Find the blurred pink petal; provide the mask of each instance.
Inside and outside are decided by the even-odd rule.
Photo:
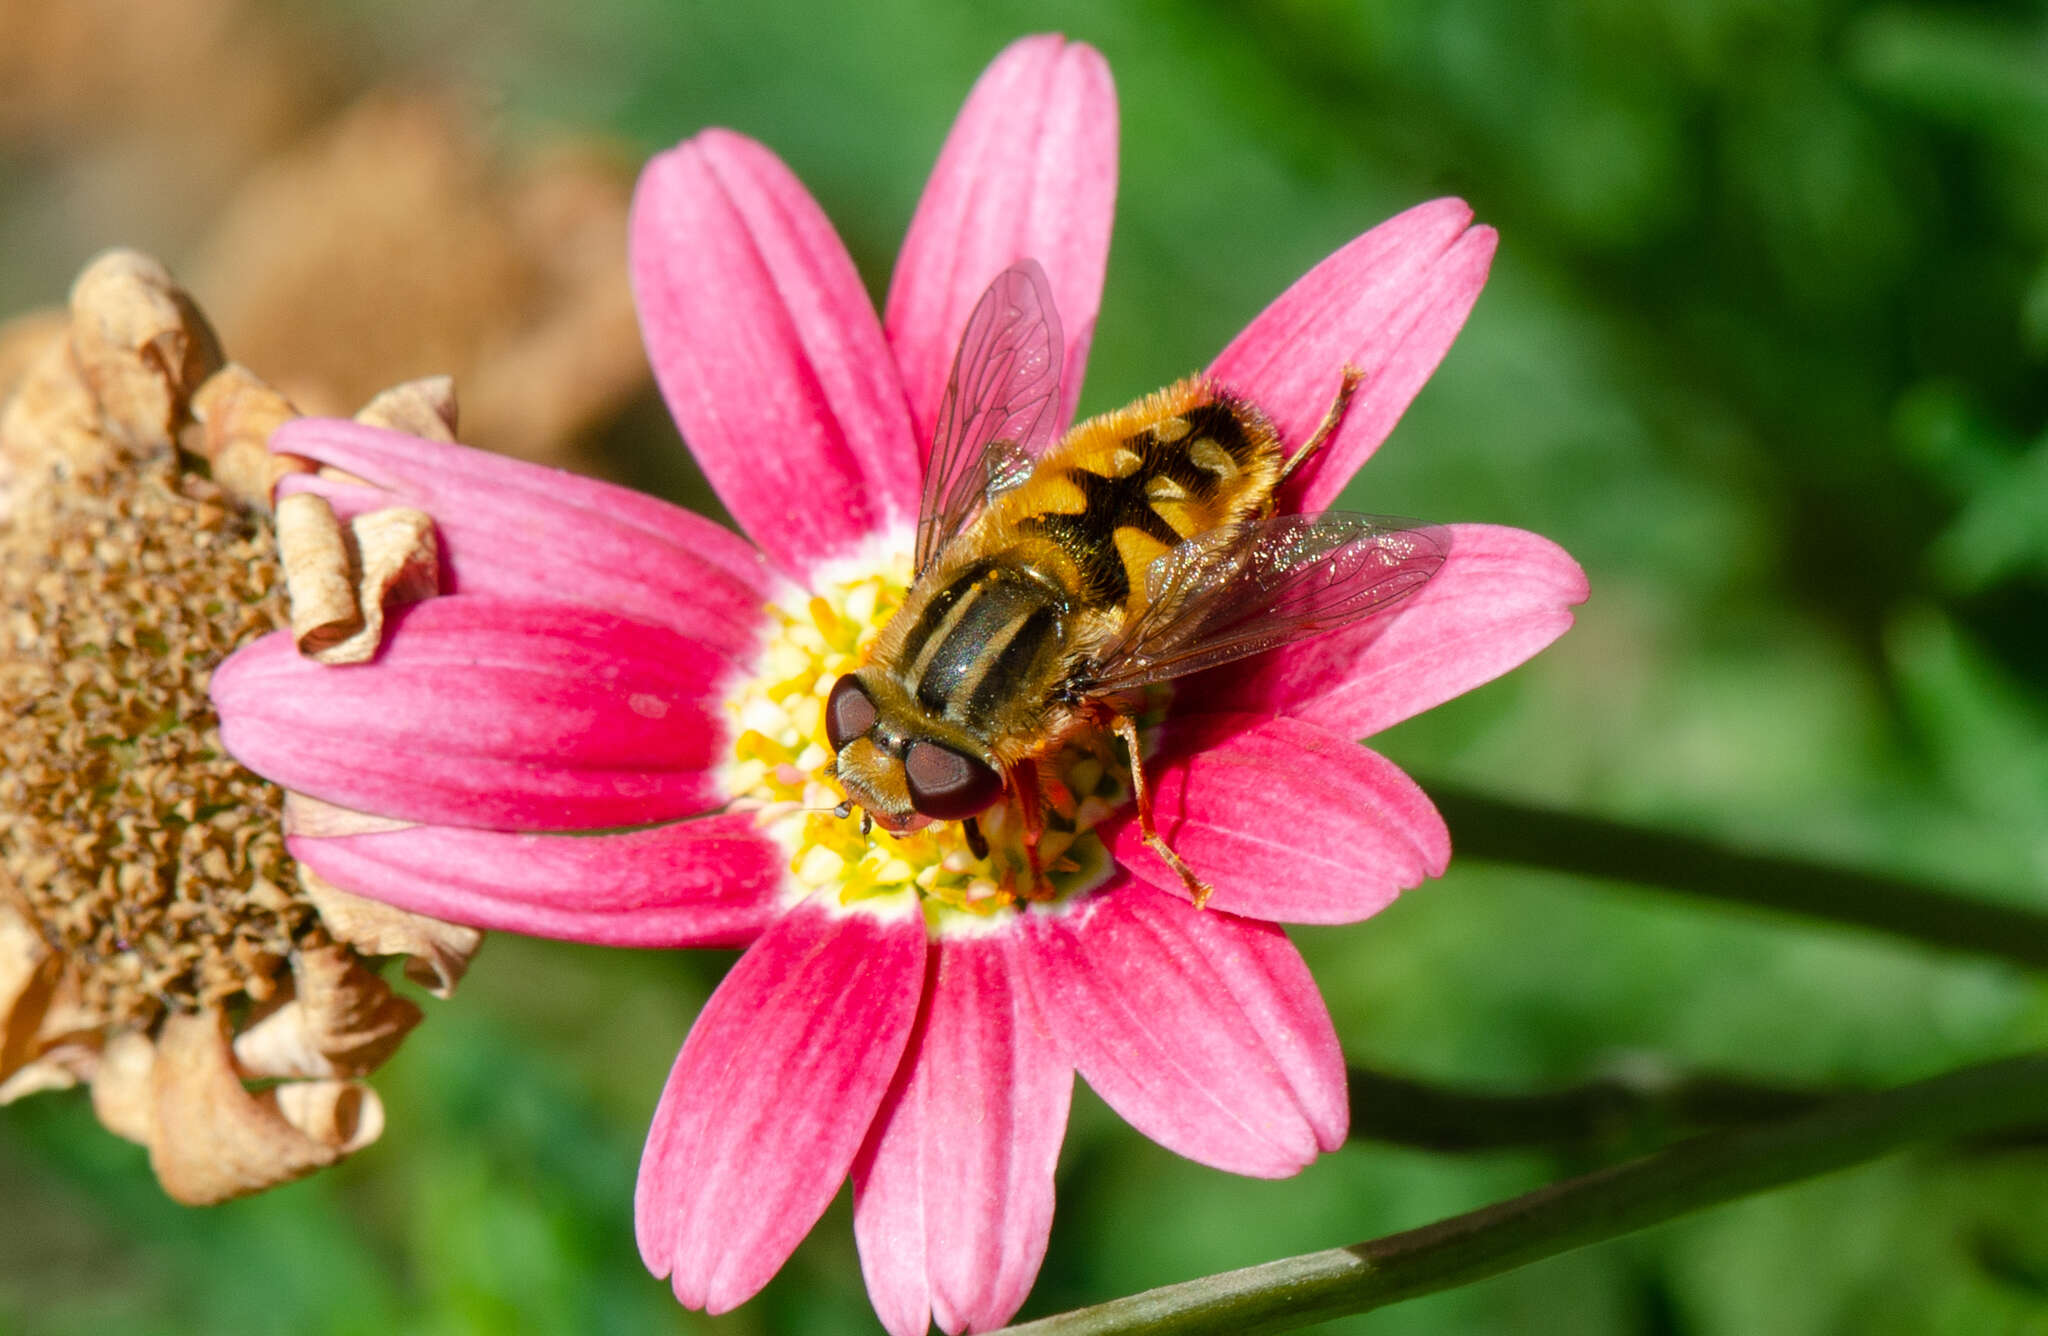
[[[1471,227],[1471,210],[1461,199],[1440,199],[1410,209],[1362,235],[1324,260],[1265,309],[1212,362],[1209,373],[1263,407],[1290,448],[1305,443],[1332,402],[1347,364],[1366,374],[1337,435],[1297,474],[1282,497],[1282,510],[1316,511],[1328,507],[1388,434],[1447,351],[1485,283],[1497,239],[1491,227]]]
[[[576,602],[667,626],[685,635],[716,640],[736,654],[750,649],[760,636],[761,610],[778,583],[757,549],[703,517],[623,488],[548,468],[344,421],[301,418],[285,425],[273,436],[273,448],[326,462],[377,485],[365,487],[307,474],[286,474],[278,492],[312,491],[327,497],[343,517],[396,504],[414,505],[434,516],[446,559],[445,591]]]
[[[1053,1172],[1065,1131],[1072,1083],[1072,1068],[1057,1055],[1049,1032],[1018,975],[1017,933],[941,937],[934,942],[924,1011],[904,1065],[854,1169],[855,1225],[864,1274],[885,1324],[897,1336],[921,1334],[933,1319],[946,1332],[987,1331],[1006,1322],[1024,1300],[1044,1256],[1053,1212]]]
[[[759,833],[752,813],[736,813],[608,834],[547,835],[426,826],[344,837],[292,837],[288,843],[293,856],[342,889],[455,923],[544,937],[630,947],[741,946],[752,940],[779,915],[786,854]]]
[[[958,343],[974,304],[1001,270],[1022,259],[1035,258],[1045,270],[1066,339],[1060,424],[1072,419],[1099,307],[1116,194],[1118,121],[1116,95],[1107,65],[1095,48],[1042,34],[1014,42],[984,71],[955,121],[910,225],[894,272],[886,306],[886,331],[901,371],[918,443],[928,453],[940,402]]]
[[[1419,786],[1389,761],[1345,738],[1300,720],[1243,714],[1197,714],[1172,717],[1164,731],[1160,753],[1146,761],[1157,829],[1214,891],[1207,907],[1276,922],[1352,923],[1375,913],[1427,877],[1442,875],[1451,851],[1445,824]],[[1185,896],[1179,875],[1143,843],[1133,809],[1101,827],[1119,861],[1153,886]]]
[[[830,1202],[845,1178],[901,1058],[917,1013],[926,948],[923,920],[914,903],[903,901],[900,912],[827,910],[811,899],[788,913],[750,947],[710,998],[684,1044],[654,1115],[636,1191],[636,1229],[643,1259],[656,1276],[668,1276],[681,1303],[719,1314],[742,1303],[770,1279]]]
[[[1215,707],[1276,712],[1306,719],[1345,737],[1369,736],[1495,678],[1532,657],[1573,625],[1571,609],[1589,596],[1586,577],[1576,561],[1550,540],[1514,528],[1456,523],[1448,561],[1421,590],[1380,617],[1205,676],[1187,689]]]
[[[459,595],[436,598],[394,611],[383,650],[373,663],[330,668],[299,655],[288,632],[274,633],[235,653],[216,672],[211,686],[226,747],[237,760],[288,788],[359,811],[427,823],[519,830],[624,826],[688,816],[728,800],[707,769],[723,760],[725,729],[716,712],[719,687],[733,665],[706,647],[663,628],[577,607]]]
[[[654,372],[683,436],[720,498],[745,532],[787,572],[806,573],[821,559],[845,553],[869,535],[914,521],[920,460],[896,367],[862,282],[831,225],[800,183],[767,148],[734,133],[711,129],[650,161],[640,178],[631,217],[630,264],[644,334]]]
[[[1344,1065],[1332,1025],[1304,962],[1277,926],[1193,906],[1141,883],[1126,882],[1063,913],[1025,915],[1034,995],[1067,1056],[1102,1098],[1137,1129],[1167,1148],[1212,1167],[1259,1177],[1286,1177],[1343,1141],[1349,1124]]]

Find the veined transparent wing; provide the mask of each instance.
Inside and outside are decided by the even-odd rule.
[[[921,499],[914,567],[919,574],[969,521],[992,491],[1000,491],[1028,476],[1028,464],[1052,438],[1058,412],[1063,351],[1062,331],[1046,277],[1036,260],[1025,260],[1007,269],[992,282],[971,313],[941,403]]]
[[[1114,691],[1172,679],[1325,633],[1384,610],[1415,591],[1443,567],[1452,539],[1447,529],[1389,517],[1327,512],[1255,520],[1197,536],[1156,559],[1147,570],[1147,604],[1094,662],[1081,688],[1091,691]]]

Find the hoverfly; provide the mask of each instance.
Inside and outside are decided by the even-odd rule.
[[[1019,805],[1034,892],[1045,884],[1035,849],[1044,820],[1039,765],[1088,730],[1125,744],[1142,837],[1177,873],[1199,907],[1210,889],[1155,830],[1134,709],[1148,687],[1348,625],[1412,593],[1444,564],[1450,539],[1444,530],[1351,513],[1275,514],[1277,491],[1338,429],[1360,376],[1349,367],[1321,425],[1290,458],[1262,409],[1198,374],[1051,440],[1064,353],[1059,323],[1041,267],[1028,259],[1000,274],[972,311],[943,396],[922,493],[911,588],[861,666],[837,679],[824,711],[835,773],[847,797],[838,811],[901,833],[938,821],[961,821],[972,853],[989,856],[975,818],[1008,795]]]

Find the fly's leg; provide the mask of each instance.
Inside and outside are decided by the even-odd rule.
[[[1115,735],[1123,741],[1128,751],[1140,832],[1145,844],[1166,861],[1180,877],[1196,908],[1202,909],[1214,889],[1199,879],[1188,865],[1157,831],[1153,821],[1150,792],[1144,776],[1141,744],[1135,719],[1120,712],[1113,720]]]
[[[1046,878],[1039,855],[1039,845],[1044,829],[1043,799],[1039,788],[1037,762],[1031,759],[1018,766],[1011,776],[1022,821],[1022,843],[1026,857],[1030,883],[1021,897],[1028,900],[1050,899],[1052,888]]]
[[[1347,365],[1344,369],[1337,394],[1311,437],[1284,465],[1274,488],[1276,496],[1300,466],[1317,452],[1335,433],[1341,424],[1356,390],[1363,378],[1363,373],[1356,368]]]
[[[990,853],[990,846],[986,836],[981,830],[976,818],[970,817],[963,820],[963,835],[973,856],[978,859],[986,860]]]

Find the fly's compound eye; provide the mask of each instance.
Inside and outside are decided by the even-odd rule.
[[[977,814],[995,800],[1004,790],[1001,776],[982,761],[928,740],[918,740],[911,745],[905,757],[905,774],[913,806],[922,815],[939,820],[958,820]]]
[[[829,696],[825,713],[826,731],[833,751],[840,751],[856,738],[866,735],[877,721],[878,713],[874,704],[857,678],[850,673],[841,677],[834,686]]]

